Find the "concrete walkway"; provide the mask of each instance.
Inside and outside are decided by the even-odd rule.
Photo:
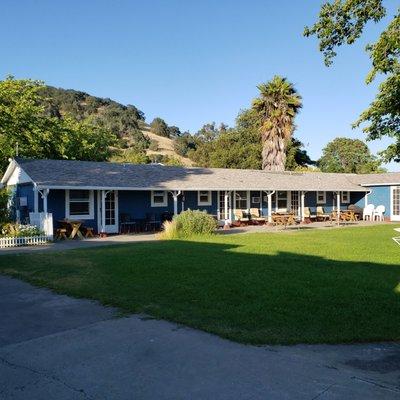
[[[138,315],[118,319],[116,310],[103,307],[93,302],[61,296],[14,279],[0,276],[0,396],[1,400],[22,399],[36,400],[49,399],[65,400],[84,399],[124,400],[139,399],[269,399],[323,400],[332,399],[400,399],[400,344],[375,344],[328,346],[248,346],[231,342],[212,335],[175,324]]]
[[[156,240],[156,235],[152,233],[146,233],[144,234],[130,234],[109,236],[105,238],[101,238],[97,237],[88,239],[77,240],[65,240],[52,242],[46,245],[11,248],[0,249],[0,256],[6,254],[14,254],[36,252],[40,252],[61,251],[73,249],[97,247],[101,246],[130,243],[151,241]]]

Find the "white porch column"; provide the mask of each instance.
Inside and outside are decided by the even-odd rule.
[[[48,210],[48,205],[47,198],[50,190],[49,189],[45,189],[41,191],[41,197],[43,200],[43,212],[47,214]]]
[[[340,222],[340,205],[341,201],[340,199],[341,195],[340,192],[337,192],[337,223],[339,226]]]
[[[229,196],[229,192],[227,191],[225,191],[224,196],[224,210],[225,220],[229,220],[230,218],[230,216],[228,214]]]
[[[33,190],[34,192],[34,212],[37,213],[39,212],[39,202],[38,189],[35,183]]]
[[[101,192],[101,233],[105,233],[105,206],[106,192],[107,191],[103,190]]]
[[[268,222],[271,223],[272,223],[272,195],[276,192],[274,191],[269,191],[271,192],[267,192],[268,202]]]
[[[301,221],[304,222],[305,220],[305,215],[304,211],[305,205],[305,193],[303,190],[301,193]]]
[[[178,198],[181,193],[180,189],[179,191],[175,191],[171,192],[173,197],[174,207],[174,214],[175,216],[178,215]]]

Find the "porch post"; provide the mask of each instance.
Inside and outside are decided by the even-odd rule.
[[[301,221],[304,222],[305,220],[305,215],[304,211],[305,205],[305,192],[303,191],[301,191]]]
[[[105,190],[102,190],[101,193],[101,233],[105,234],[105,202],[106,194]]]
[[[34,194],[34,212],[37,213],[38,213],[39,207],[39,202],[38,189],[35,183],[33,188]]]
[[[48,189],[44,189],[41,194],[41,196],[43,200],[43,212],[47,214],[48,210],[48,205],[47,198],[50,190]]]
[[[340,206],[340,192],[337,192],[337,223],[339,226],[340,222],[340,211],[341,213]]]
[[[268,222],[271,223],[272,223],[272,196],[275,192],[276,191],[271,191],[267,193],[268,201]]]
[[[225,191],[224,196],[224,210],[225,220],[229,220],[230,219],[228,215],[228,204],[229,198],[228,191]]]
[[[173,197],[174,207],[174,214],[175,216],[178,215],[178,197],[181,193],[180,189],[179,191],[175,191],[171,192]]]

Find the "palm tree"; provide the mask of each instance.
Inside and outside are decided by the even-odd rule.
[[[286,149],[295,128],[294,121],[295,117],[302,106],[301,97],[297,92],[292,84],[285,78],[278,76],[274,76],[272,80],[264,84],[259,84],[260,96],[253,101],[253,109],[259,114],[262,145],[262,169],[270,171],[285,171]]]

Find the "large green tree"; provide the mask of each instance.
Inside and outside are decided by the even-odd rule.
[[[114,144],[116,139],[112,133],[90,123],[85,120],[79,121],[67,115],[63,117],[52,116],[47,113],[40,91],[43,87],[42,82],[31,80],[17,80],[10,77],[0,82],[0,171],[4,169],[8,162],[8,158],[16,155],[17,151],[20,156],[35,158],[44,158],[94,160],[105,160],[110,156],[111,152],[110,146]]]
[[[254,169],[262,169],[262,147],[260,127],[261,123],[257,112],[253,109],[248,109],[240,112],[236,120],[236,125],[232,128],[228,128],[223,124],[217,129],[214,123],[205,125],[193,139],[189,144],[193,147],[186,153],[197,165],[207,167]],[[303,148],[303,144],[295,138],[291,138],[287,144],[286,170],[295,170],[301,166],[305,166],[313,163]]]
[[[365,173],[382,172],[380,161],[372,155],[367,145],[362,140],[341,137],[333,140],[324,147],[322,157],[316,162],[322,172],[347,173]]]
[[[366,84],[371,83],[377,75],[383,76],[383,81],[379,86],[379,90],[375,99],[352,126],[355,127],[362,126],[368,140],[374,140],[387,136],[393,138],[393,143],[381,154],[386,161],[394,160],[400,162],[400,64],[399,60],[400,52],[400,7],[375,43],[367,45],[366,50],[369,54],[372,62],[372,68],[366,78]],[[344,44],[352,44],[361,36],[367,23],[371,21],[378,22],[386,15],[386,9],[382,0],[335,0],[327,1],[322,5],[317,22],[311,27],[306,27],[304,32],[305,36],[315,35],[318,39],[320,50],[324,55],[325,64],[329,66],[336,55],[336,48]]]
[[[286,153],[288,144],[292,137],[295,127],[294,120],[302,105],[301,98],[291,83],[285,78],[278,76],[274,76],[272,80],[264,84],[259,85],[260,95],[253,102],[253,108],[256,112],[257,116],[260,121],[260,127],[262,146],[262,169],[270,171],[284,171],[286,163]]]

